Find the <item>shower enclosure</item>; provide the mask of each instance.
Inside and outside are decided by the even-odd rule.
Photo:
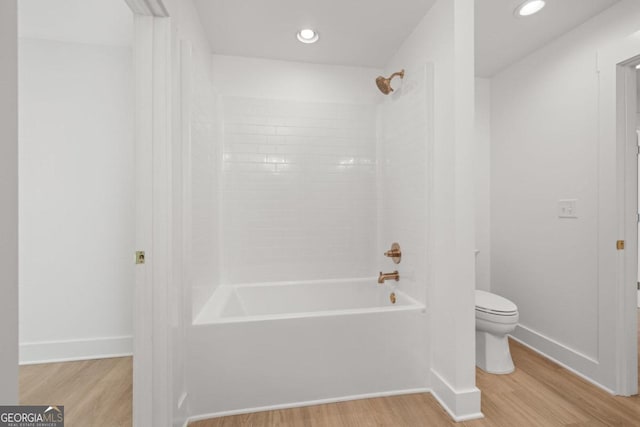
[[[429,197],[431,185],[432,106],[432,66],[407,67],[403,78],[387,84],[389,96],[382,95],[376,87],[377,69],[325,66],[220,56],[214,56],[212,70],[214,91],[209,102],[203,102],[192,144],[191,187],[203,193],[192,197],[192,232],[194,245],[199,245],[192,279],[192,325],[189,331],[189,409],[204,417],[357,398],[426,391],[429,368]],[[397,240],[403,246],[402,262],[396,265],[382,254]],[[377,284],[378,272],[399,270],[400,280]],[[216,207],[215,219],[202,215],[212,204]]]

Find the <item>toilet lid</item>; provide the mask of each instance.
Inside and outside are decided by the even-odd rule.
[[[505,314],[512,314],[517,312],[517,306],[512,302],[507,299],[495,294],[480,290],[476,290],[475,293],[476,297],[475,298],[476,310],[492,313],[507,315]]]

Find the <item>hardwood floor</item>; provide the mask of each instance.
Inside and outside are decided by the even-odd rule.
[[[267,412],[220,418],[191,423],[189,427],[255,427],[270,426],[291,427],[295,426],[334,427],[387,426],[391,427],[438,426],[496,427],[561,426],[640,426],[640,397],[626,398],[614,397],[554,364],[512,340],[511,351],[517,368],[514,374],[502,376],[496,376],[477,371],[477,385],[482,391],[482,408],[484,419],[455,424],[430,394],[419,394],[346,402],[303,408]]]
[[[220,418],[191,423],[189,427],[307,427],[353,427],[386,426],[392,427],[439,426],[495,427],[560,426],[640,426],[640,397],[614,397],[583,380],[512,340],[511,351],[517,369],[515,373],[503,376],[491,375],[477,370],[477,385],[482,391],[482,409],[485,419],[455,424],[430,394],[419,394],[346,402]],[[20,368],[20,396],[22,404],[65,404],[66,427],[99,427],[130,426],[132,410],[132,358],[116,358],[88,361],[25,366]]]
[[[583,380],[518,343],[511,341],[510,346],[516,369],[511,375],[491,375],[477,369],[477,386],[482,390],[482,409],[485,419],[455,424],[430,394],[419,394],[337,403],[317,406],[226,417],[191,423],[189,427],[259,427],[268,426],[291,427],[295,426],[330,427],[363,427],[367,426],[412,427],[416,426],[519,427],[565,426],[569,427],[588,426],[640,426],[640,397],[615,397]],[[640,332],[637,339],[640,345]],[[640,369],[640,356],[637,364]],[[640,315],[638,322],[640,331]]]
[[[20,368],[20,403],[36,405],[65,405],[65,427],[103,427],[132,426],[132,357],[118,358],[22,366]]]

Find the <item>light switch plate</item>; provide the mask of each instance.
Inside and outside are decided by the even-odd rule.
[[[572,219],[578,218],[577,207],[577,199],[564,199],[558,201],[558,217],[561,218],[574,218]]]

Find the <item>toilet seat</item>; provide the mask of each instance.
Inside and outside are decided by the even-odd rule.
[[[512,302],[507,299],[495,294],[486,291],[476,290],[475,293],[475,307],[477,312],[498,316],[512,316],[518,314],[517,306]]]
[[[513,324],[517,323],[519,319],[519,315],[517,307],[515,304],[507,299],[495,294],[479,290],[476,290],[476,298],[475,317],[477,319],[500,324]]]
[[[519,314],[518,312],[508,315],[502,315],[491,313],[484,312],[476,309],[475,315],[476,323],[484,321],[497,324],[504,324],[506,325],[517,324],[519,319]]]

